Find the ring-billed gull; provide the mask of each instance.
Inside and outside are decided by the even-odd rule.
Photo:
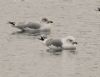
[[[37,34],[48,34],[46,35],[50,34],[51,30],[51,23],[53,23],[53,21],[49,20],[46,18],[42,18],[40,22],[41,23],[29,22],[28,23],[22,22],[17,23],[15,22],[9,21],[8,23],[12,25],[10,26],[17,28],[21,30],[20,33],[24,33]]]
[[[38,39],[44,42],[43,43],[49,48],[49,50],[53,51],[57,51],[68,50],[76,50],[77,43],[74,37],[72,36],[68,36],[64,38],[55,38],[57,39],[53,38],[47,38],[47,35],[40,35],[42,36]]]

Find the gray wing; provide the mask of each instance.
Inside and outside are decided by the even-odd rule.
[[[39,29],[41,26],[41,24],[37,23],[28,22],[30,23],[26,24],[26,27],[33,29]]]
[[[52,45],[58,47],[62,47],[62,43],[60,39],[49,39],[46,44],[48,46]]]
[[[16,27],[16,28],[23,29],[27,28],[34,29],[40,29],[41,25],[42,24],[30,22],[26,24],[24,23],[19,23]]]

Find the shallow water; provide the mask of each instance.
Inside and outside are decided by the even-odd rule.
[[[100,75],[100,47],[100,12],[95,10],[99,7],[100,3],[100,1],[96,0],[33,0],[22,0],[24,1],[18,0],[8,0],[10,1],[4,0],[0,0],[0,28],[0,77],[99,77]],[[9,25],[7,23],[9,20],[18,22],[23,21],[39,21],[43,17],[47,17],[54,21],[54,27],[53,25],[52,30],[51,37],[57,38],[62,37],[64,37],[70,35],[74,36],[77,40],[78,41],[77,54],[73,54],[68,51],[64,51],[59,55],[54,55],[47,52],[46,51],[46,47],[39,41],[34,37],[25,35],[11,35],[11,33],[17,31],[17,29],[13,28]]]

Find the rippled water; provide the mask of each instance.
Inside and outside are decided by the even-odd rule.
[[[100,12],[95,10],[99,7],[100,3],[100,1],[96,0],[33,0],[22,0],[24,1],[16,0],[10,0],[8,1],[0,0],[0,51],[0,77],[99,77],[100,75],[100,24]],[[77,54],[73,54],[68,51],[64,51],[59,55],[54,55],[47,52],[46,51],[46,47],[39,41],[36,38],[32,36],[22,35],[12,35],[10,34],[18,29],[11,28],[7,23],[9,20],[18,22],[23,21],[38,21],[43,17],[47,17],[54,21],[54,25],[52,28],[52,32],[51,36],[55,38],[64,37],[64,36],[73,35],[77,40],[78,41]]]

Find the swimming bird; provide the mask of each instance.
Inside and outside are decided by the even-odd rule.
[[[68,36],[64,38],[55,38],[57,39],[51,38],[47,38],[47,35],[40,35],[42,36],[38,39],[44,42],[43,43],[50,49],[48,50],[59,52],[57,51],[68,50],[76,50],[76,48],[77,44],[78,44],[73,36]]]
[[[20,32],[18,33],[24,33],[37,34],[48,34],[46,35],[50,34],[51,28],[51,23],[53,23],[53,21],[49,20],[46,18],[42,18],[40,22],[41,23],[29,22],[28,23],[22,22],[17,23],[15,22],[9,21],[8,23],[12,25],[10,26],[20,29]]]

